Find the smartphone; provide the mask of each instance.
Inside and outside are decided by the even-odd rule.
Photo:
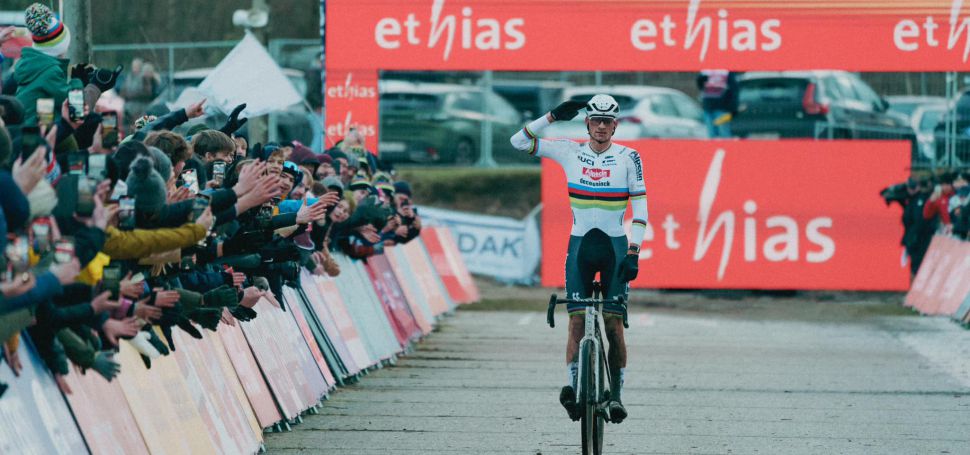
[[[108,200],[112,202],[117,202],[123,197],[127,195],[127,185],[124,181],[119,179],[116,183]]]
[[[103,290],[110,291],[112,300],[117,300],[120,293],[120,282],[122,278],[121,272],[121,268],[117,266],[110,266],[103,269],[102,284]]]
[[[75,256],[75,247],[73,241],[67,239],[63,239],[55,243],[54,261],[59,264],[65,264],[70,262]]]
[[[111,148],[119,144],[119,140],[118,123],[117,112],[113,111],[106,111],[101,113],[102,117],[102,145],[107,148]]]
[[[84,155],[79,152],[70,152],[68,155],[68,165],[69,169],[67,173],[75,175],[84,175],[85,173]]]
[[[217,184],[221,185],[223,181],[225,174],[227,163],[224,161],[213,161],[213,179]]]
[[[20,236],[13,234],[8,234],[8,239],[4,254],[7,265],[5,272],[5,281],[11,281],[16,277],[26,272],[29,268],[29,246],[28,239],[24,236]]]
[[[77,121],[84,117],[84,95],[82,90],[70,90],[68,93],[68,100],[69,116],[72,121]]]
[[[123,196],[119,198],[119,229],[126,230],[133,230],[135,227],[135,199],[127,196]]]
[[[189,189],[192,194],[199,194],[199,186],[195,169],[188,169],[183,172],[182,175],[183,186]]]
[[[21,155],[23,160],[26,161],[34,152],[39,146],[47,144],[41,136],[39,127],[35,125],[32,126],[25,126],[21,128]]]
[[[90,217],[93,213],[95,204],[94,203],[94,194],[96,189],[97,183],[96,181],[85,176],[79,176],[77,186],[77,204],[74,212],[79,216],[84,217]]]
[[[205,194],[199,194],[194,200],[192,212],[192,220],[197,220],[209,205],[210,203],[210,196]]]
[[[92,179],[99,182],[105,179],[106,175],[106,161],[107,155],[101,154],[92,154],[88,156],[87,171],[87,176]]]
[[[39,124],[50,125],[53,123],[54,117],[54,100],[51,98],[39,98],[36,102],[36,110]]]
[[[38,254],[42,254],[51,250],[51,228],[50,221],[46,218],[38,218],[31,224],[31,228],[29,233],[30,243]]]

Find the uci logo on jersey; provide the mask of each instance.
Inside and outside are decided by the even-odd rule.
[[[603,178],[609,178],[612,172],[608,169],[604,169],[588,168],[584,167],[582,173],[585,176],[595,181],[601,180]]]
[[[595,160],[591,157],[589,157],[583,154],[584,155],[580,155],[576,158],[581,162],[590,165],[595,165]]]

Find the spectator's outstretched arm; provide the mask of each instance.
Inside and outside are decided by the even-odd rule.
[[[144,141],[148,134],[153,131],[164,130],[172,130],[189,120],[185,109],[179,109],[159,117],[134,134],[132,140],[140,142]]]
[[[107,235],[103,252],[115,259],[136,259],[167,251],[185,248],[196,244],[206,236],[207,230],[204,226],[194,223],[188,223],[178,228],[170,228],[166,229],[121,231],[113,227],[108,227],[106,231]]]
[[[25,226],[30,213],[28,201],[17,185],[13,178],[11,173],[7,171],[0,171],[0,208],[2,208],[7,224],[7,230],[12,231]]]

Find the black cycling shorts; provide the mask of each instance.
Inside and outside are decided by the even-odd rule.
[[[604,291],[602,298],[609,299],[621,296],[627,298],[629,284],[618,277],[620,264],[625,258],[628,242],[626,236],[610,237],[601,230],[593,229],[583,236],[570,236],[566,264],[566,293],[568,299],[584,299],[592,297],[592,283],[597,272]],[[623,316],[623,307],[612,304],[605,304],[602,311],[604,315]],[[566,306],[570,315],[585,313],[585,306],[578,304],[570,304]]]

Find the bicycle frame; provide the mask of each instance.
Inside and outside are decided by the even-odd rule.
[[[593,377],[591,382],[594,386],[594,390],[583,390],[587,381],[577,380],[577,398],[582,404],[584,400],[592,400],[596,405],[598,410],[608,402],[607,397],[610,382],[609,373],[608,358],[604,353],[603,343],[601,338],[605,328],[598,305],[586,307],[584,336],[579,342],[578,372],[592,371]],[[587,369],[586,362],[591,362],[591,368]]]

